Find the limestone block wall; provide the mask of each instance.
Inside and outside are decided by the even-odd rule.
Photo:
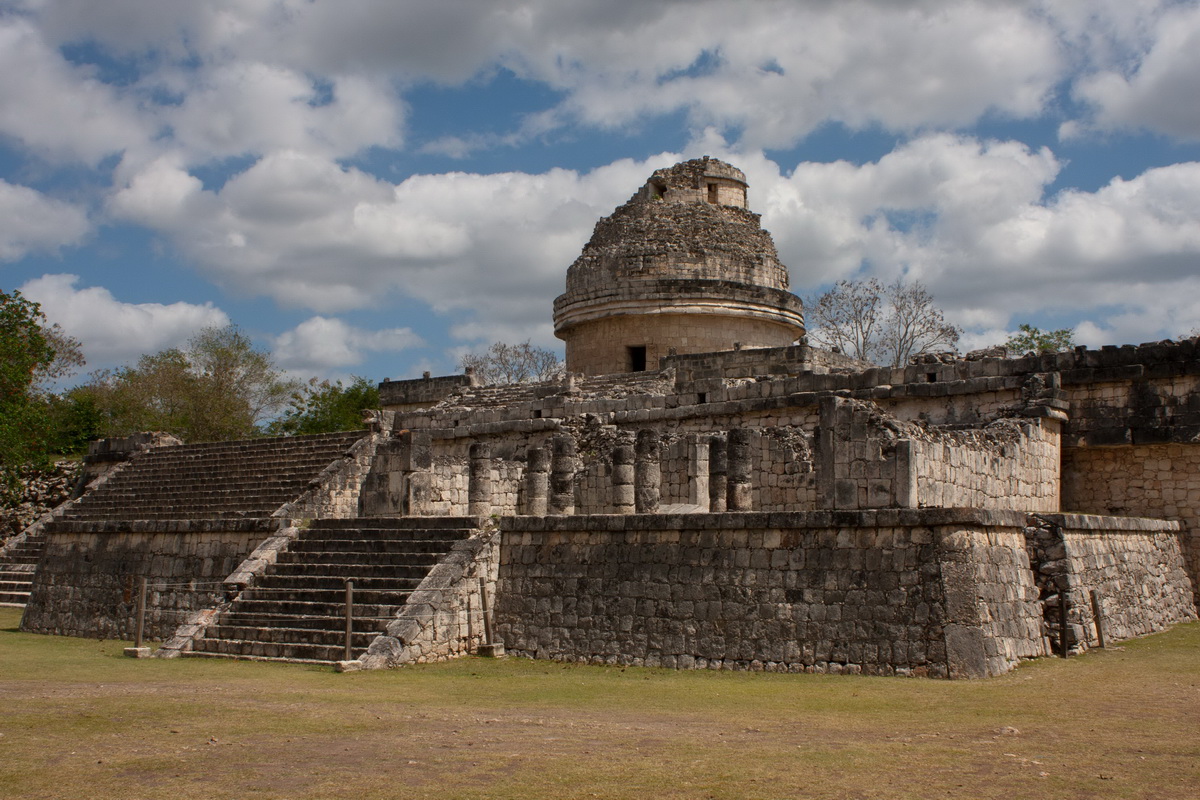
[[[510,654],[569,661],[692,668],[859,673],[963,677],[1001,673],[1017,659],[1044,653],[1038,594],[1021,544],[1024,515],[957,510],[837,513],[517,517],[503,520],[495,627]]]
[[[1197,617],[1192,582],[1186,571],[1178,537],[1179,524],[1171,521],[1073,514],[1034,515],[1026,532],[1028,544],[1038,568],[1038,580],[1044,598],[1049,601],[1045,612],[1049,628],[1058,628],[1057,595],[1066,592],[1068,603],[1069,646],[1082,649],[1096,644],[1097,638],[1091,592],[1098,592],[1106,640],[1120,640],[1150,633]]]
[[[613,316],[579,324],[566,339],[566,359],[570,369],[589,375],[630,372],[636,368],[631,360],[630,347],[644,347],[644,361],[640,369],[657,370],[661,359],[673,349],[679,353],[702,353],[733,349],[735,342],[748,347],[778,347],[790,344],[798,334],[792,325],[752,316],[722,315],[718,304],[706,313],[680,313]]]
[[[45,547],[21,624],[24,631],[96,638],[134,638],[139,580],[145,576],[149,583],[145,636],[150,639],[167,638],[192,612],[216,605],[223,597],[222,581],[273,531],[277,521],[260,519],[243,521],[217,520],[162,522],[53,523],[45,536]]]
[[[1200,585],[1200,443],[1169,443],[1110,447],[1067,447],[1063,454],[1063,509],[1072,512],[1153,517],[1179,521],[1182,527],[1179,534],[1188,571],[1194,585]]]
[[[1004,420],[980,429],[967,431],[941,430],[926,440],[914,442],[917,502],[920,507],[974,507],[1042,512],[1054,512],[1060,509],[1059,463],[1060,459],[1060,424],[1054,420]]]

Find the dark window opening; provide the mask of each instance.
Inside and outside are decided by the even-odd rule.
[[[927,382],[936,382],[937,378],[937,374],[935,372],[931,372],[926,374],[926,378]]]
[[[714,204],[718,203],[718,185],[710,182],[707,186],[708,194],[708,202]]]
[[[646,346],[629,346],[628,349],[630,372],[636,372],[645,371],[647,364],[647,350]]]
[[[698,403],[703,404],[707,402],[707,393],[701,391],[698,395]]]
[[[542,409],[533,409],[533,418],[538,419],[542,418],[542,413],[543,415]]]

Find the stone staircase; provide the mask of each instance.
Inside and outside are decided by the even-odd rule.
[[[300,496],[324,468],[340,457],[367,432],[362,430],[337,433],[159,447],[136,455],[123,470],[60,517],[62,523],[84,521],[249,518],[268,517],[282,505]]]
[[[24,606],[27,602],[31,590],[34,573],[44,545],[44,539],[40,536],[30,536],[15,546],[0,560],[0,606]]]
[[[451,547],[477,530],[476,518],[449,517],[332,519],[314,521],[264,573],[232,603],[183,656],[329,663],[345,659],[345,579],[354,580],[352,658],[361,655],[407,600],[409,596]]]

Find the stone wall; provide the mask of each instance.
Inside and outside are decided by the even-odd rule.
[[[1063,510],[1081,513],[1160,517],[1181,522],[1180,536],[1193,585],[1200,585],[1200,442],[1105,447],[1069,447],[1064,450],[1062,468]]]
[[[45,547],[21,627],[30,632],[100,638],[134,638],[139,580],[146,577],[151,587],[147,599],[146,638],[167,638],[192,612],[216,605],[223,597],[222,580],[235,569],[278,524],[274,520],[224,520],[117,523],[51,523],[45,537]]]
[[[1019,658],[1044,654],[1040,607],[1022,542],[1023,515],[959,510],[840,513],[518,517],[503,520],[496,613],[497,631],[510,654],[570,661],[692,668],[859,673],[963,677],[1001,673]]]
[[[966,507],[1051,512],[1059,510],[1060,424],[1056,419],[1037,420],[1002,420],[974,430],[935,430],[927,439],[915,441],[914,455],[916,466],[917,504],[921,507]]]
[[[1004,419],[982,426],[940,427],[914,424],[895,419],[871,402],[828,396],[822,400],[818,440],[818,500],[821,507],[839,509],[941,507],[965,507],[1050,512],[1059,510],[1059,423],[1058,419],[1026,420]]]
[[[1033,515],[1026,533],[1043,599],[1046,603],[1045,615],[1053,640],[1057,641],[1060,619],[1058,597],[1065,591],[1068,603],[1069,647],[1083,650],[1098,643],[1091,593],[1097,592],[1106,640],[1111,642],[1159,631],[1175,623],[1197,619],[1192,582],[1188,577],[1180,547],[1177,523],[1159,520],[1072,514]]]

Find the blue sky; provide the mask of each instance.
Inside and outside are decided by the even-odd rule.
[[[550,305],[596,220],[626,200],[655,168],[707,153],[730,161],[748,173],[751,206],[773,234],[797,295],[810,296],[842,278],[919,279],[964,332],[964,350],[1001,341],[1021,323],[1072,328],[1085,345],[1136,343],[1200,332],[1200,3],[1144,0],[740,2],[616,0],[361,0],[351,3],[320,0],[0,0],[0,269],[4,289],[21,289],[84,345],[90,369],[116,366],[185,341],[202,327],[236,322],[295,376],[401,378],[453,372],[458,355],[501,339],[554,347]]]

